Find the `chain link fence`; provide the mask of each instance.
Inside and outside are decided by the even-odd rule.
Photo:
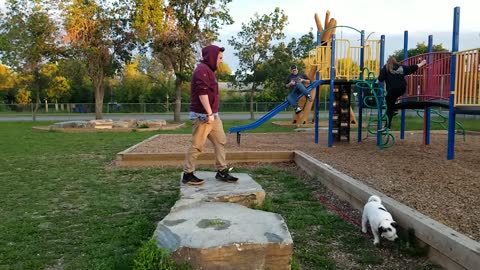
[[[107,103],[103,105],[103,113],[139,113],[143,114],[154,113],[173,113],[175,109],[175,103]],[[42,103],[37,105],[36,114],[72,114],[95,113],[95,103],[56,103],[46,104]],[[0,104],[0,114],[31,114],[35,111],[36,104]],[[221,102],[219,110],[221,112],[250,112],[250,103],[240,102]],[[253,111],[256,113],[261,113],[270,111],[282,102],[253,102]],[[190,103],[181,103],[181,112],[188,112],[189,110]],[[324,102],[320,102],[320,110],[325,112],[328,108],[328,103]],[[286,111],[290,110],[289,106]]]

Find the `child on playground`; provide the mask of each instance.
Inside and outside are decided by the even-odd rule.
[[[386,113],[388,120],[387,125],[377,132],[383,132],[387,129],[391,129],[391,124],[394,114],[394,106],[398,98],[404,94],[406,90],[406,85],[405,76],[412,74],[418,70],[421,67],[426,64],[426,60],[423,60],[418,64],[408,66],[404,65],[400,65],[394,57],[390,56],[386,63],[381,70],[377,80],[377,82],[386,82],[386,89],[387,93],[385,98],[386,102]]]
[[[310,84],[310,80],[307,75],[299,72],[296,65],[291,65],[290,70],[291,68],[291,73],[288,77],[286,83],[286,87],[290,89],[291,91],[287,98],[289,103],[295,110],[296,115],[303,110],[299,107],[297,102],[299,94],[305,95],[309,101],[313,101],[308,91],[304,85],[304,83]]]

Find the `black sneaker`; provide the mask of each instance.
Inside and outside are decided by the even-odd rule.
[[[228,168],[221,170],[217,171],[217,173],[215,177],[218,180],[226,182],[237,182],[238,180],[238,178],[231,175],[228,173],[234,168]]]
[[[202,185],[205,181],[204,179],[200,179],[193,174],[193,172],[189,173],[184,172],[183,175],[182,179],[182,183],[188,185]]]
[[[298,114],[303,110],[299,107],[297,107],[295,110],[295,114]]]
[[[306,96],[308,101],[311,102],[314,100],[312,99],[311,95],[308,95]]]

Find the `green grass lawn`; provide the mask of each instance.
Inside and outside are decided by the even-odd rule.
[[[111,170],[107,168],[116,153],[154,134],[151,133],[136,133],[120,134],[110,133],[74,134],[31,131],[32,123],[0,123],[0,132],[2,139],[2,154],[0,158],[0,206],[0,269],[43,269],[56,263],[65,264],[68,269],[123,269],[131,265],[131,256],[141,241],[145,239],[151,234],[155,221],[166,214],[178,195],[178,187],[174,182],[179,176],[178,170],[131,170],[127,171]]]
[[[135,253],[143,243],[151,237],[156,225],[168,212],[179,196],[180,168],[164,169],[116,169],[111,166],[112,161],[117,153],[153,135],[158,132],[91,133],[33,132],[31,126],[50,124],[45,122],[0,122],[1,149],[0,162],[0,269],[132,269]],[[367,265],[382,263],[382,258],[378,256],[369,239],[361,235],[358,228],[326,210],[324,206],[313,197],[311,190],[300,181],[293,171],[277,167],[242,168],[267,190],[267,203],[265,208],[281,214],[286,220],[295,242],[295,269],[328,269],[337,269],[331,251],[339,248],[350,256],[363,270]],[[285,132],[293,129],[266,124],[258,128],[255,132]],[[225,121],[225,129],[250,122],[249,120],[236,121]],[[178,131],[170,131],[162,133],[190,133],[190,125]]]

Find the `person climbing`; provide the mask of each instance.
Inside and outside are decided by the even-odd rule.
[[[386,82],[386,89],[387,93],[385,98],[387,107],[386,113],[388,120],[386,126],[377,131],[379,132],[383,132],[387,129],[390,129],[393,117],[395,115],[394,106],[398,98],[404,94],[406,90],[406,85],[405,76],[412,74],[418,70],[421,67],[426,64],[426,60],[422,60],[419,64],[411,65],[400,65],[395,58],[391,56],[381,70],[376,83],[381,82]]]

